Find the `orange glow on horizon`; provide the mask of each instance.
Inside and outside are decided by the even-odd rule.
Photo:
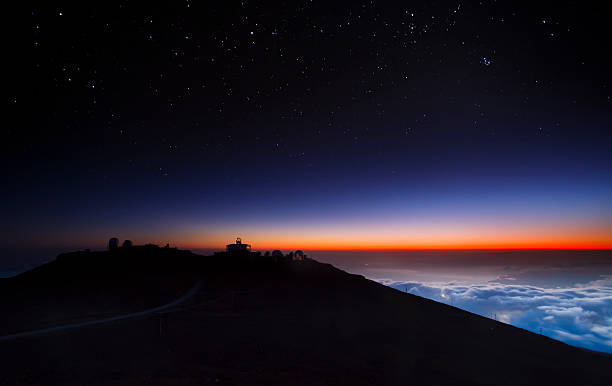
[[[210,231],[185,237],[177,237],[177,242],[187,248],[218,249],[233,241],[228,235],[236,234],[252,246],[253,250],[293,249],[314,250],[398,250],[478,250],[529,249],[612,249],[612,229],[606,224],[581,224],[568,226],[558,225],[554,227],[540,227],[536,230],[506,224],[503,228],[464,228],[452,225],[448,226],[424,227],[413,229],[404,229],[391,227],[374,229],[359,229],[301,228],[246,229],[243,233],[239,229]]]
[[[544,240],[540,242],[488,242],[470,244],[466,243],[445,243],[421,245],[407,244],[390,244],[386,245],[378,243],[326,243],[309,240],[296,240],[276,243],[268,242],[250,242],[252,249],[261,251],[279,249],[291,250],[298,249],[308,250],[345,251],[386,251],[451,250],[535,250],[560,249],[567,250],[612,249],[612,241],[604,240],[595,240],[591,242],[559,242],[555,240]],[[218,243],[184,243],[185,248],[198,249],[224,249],[226,244]]]
[[[438,250],[442,251],[447,250],[475,250],[557,250],[612,250],[612,244],[590,244],[546,245],[515,245],[511,246],[501,245],[491,246],[475,245],[469,246],[465,245],[438,247],[419,247],[405,246],[383,247],[360,246],[356,245],[338,246],[315,245],[291,244],[292,245],[256,246],[251,247],[253,251],[271,251],[276,249],[285,250],[295,250],[299,249],[313,251],[433,251]],[[205,249],[224,250],[226,246],[196,245],[186,245],[180,247],[187,249]]]
[[[349,250],[372,251],[433,250],[496,250],[529,249],[612,249],[612,224],[607,219],[603,221],[577,221],[555,222],[547,221],[518,223],[501,221],[492,223],[483,221],[465,222],[459,221],[406,223],[378,222],[315,223],[262,224],[250,223],[237,225],[215,226],[204,224],[182,224],[161,229],[153,233],[144,233],[127,228],[111,233],[93,229],[83,235],[78,246],[73,245],[71,232],[65,231],[27,244],[52,247],[59,246],[85,248],[105,247],[109,237],[117,237],[121,239],[130,239],[136,244],[154,243],[160,245],[169,244],[184,249],[201,249],[224,250],[227,243],[233,243],[236,237],[240,237],[256,251],[278,250]]]
[[[277,236],[268,234],[247,232],[242,239],[252,245],[253,250],[261,251],[278,249],[285,250],[299,249],[312,250],[400,251],[405,250],[473,250],[494,249],[498,250],[507,249],[612,249],[612,233],[604,230],[584,230],[574,233],[573,237],[563,233],[557,234],[546,233],[528,235],[524,233],[520,234],[512,232],[503,235],[495,234],[485,234],[481,237],[475,237],[471,234],[424,234],[408,237],[395,234],[390,236],[340,234],[333,237],[329,234],[281,234]],[[204,239],[189,238],[183,239],[179,243],[187,248],[216,249],[224,249],[226,244],[233,242],[224,238],[211,237]]]

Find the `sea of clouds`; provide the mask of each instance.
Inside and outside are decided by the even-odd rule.
[[[463,284],[459,282],[435,282],[397,281],[386,279],[377,279],[381,283],[402,291],[445,303],[525,329],[546,335],[572,345],[612,353],[612,276],[601,276],[600,279],[581,284],[576,284],[567,288],[547,288],[522,284],[512,284],[513,277],[501,277],[483,284]]]

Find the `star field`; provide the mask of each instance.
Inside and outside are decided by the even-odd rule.
[[[611,55],[604,11],[569,2],[516,3],[492,1],[468,2],[257,2],[253,1],[215,2],[180,1],[153,7],[126,0],[85,4],[34,2],[22,11],[14,47],[5,100],[10,114],[5,129],[5,163],[11,186],[7,193],[7,210],[20,234],[30,233],[29,222],[50,226],[55,221],[66,222],[66,234],[93,217],[109,228],[131,218],[163,208],[160,218],[202,217],[217,221],[214,207],[265,208],[273,215],[306,206],[307,196],[324,203],[324,214],[337,207],[332,197],[345,197],[359,208],[399,191],[433,195],[462,187],[495,186],[514,180],[540,192],[548,185],[554,197],[564,184],[586,187],[580,200],[609,189],[610,163],[612,92],[610,85]],[[102,215],[112,208],[125,208],[117,218],[117,224]]]

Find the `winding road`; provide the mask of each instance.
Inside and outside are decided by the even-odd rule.
[[[40,329],[23,332],[0,336],[0,341],[4,341],[39,335],[58,331],[89,326],[107,323],[130,318],[138,317],[157,312],[173,307],[191,298],[202,286],[202,281],[198,281],[189,291],[179,298],[169,303],[153,308],[137,312],[110,317],[102,319],[88,321],[47,328]]]

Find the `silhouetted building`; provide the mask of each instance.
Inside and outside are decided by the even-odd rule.
[[[226,247],[226,251],[229,253],[249,253],[251,250],[251,245],[242,243],[241,237],[240,239],[239,236],[234,244],[228,244]]]
[[[128,248],[133,246],[132,241],[130,240],[124,240],[123,244],[122,242],[122,247],[124,248]]]
[[[230,244],[226,245],[226,250],[222,252],[215,252],[214,255],[217,256],[247,257],[251,259],[262,255],[260,252],[251,252],[251,245],[242,242],[241,238],[237,238],[235,243]]]
[[[108,249],[110,250],[117,249],[119,245],[119,241],[118,238],[112,237],[114,238],[110,238],[108,244]]]

